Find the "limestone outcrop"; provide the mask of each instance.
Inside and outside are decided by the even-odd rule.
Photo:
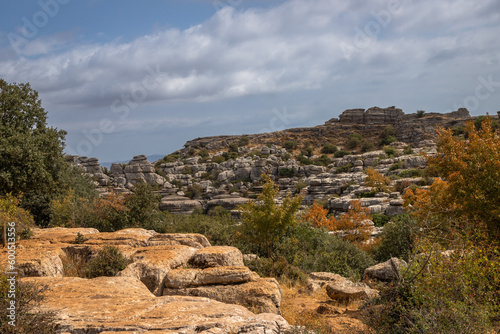
[[[48,277],[23,278],[21,282],[26,282],[47,285],[49,290],[42,306],[43,311],[54,312],[61,333],[109,333],[126,332],[143,334],[148,333],[233,333],[281,333],[290,328],[285,320],[276,314],[260,314],[256,315],[242,306],[223,303],[208,298],[179,296],[171,296],[155,297],[139,280],[128,277],[100,277],[92,279],[69,277],[54,278]]]
[[[155,332],[184,333],[249,333],[281,333],[290,327],[280,315],[282,292],[275,279],[263,278],[243,265],[243,256],[237,248],[224,246],[212,246],[202,234],[164,234],[138,228],[127,229],[109,233],[101,233],[94,229],[76,228],[48,228],[35,230],[32,239],[19,241],[16,252],[16,270],[24,277],[21,281],[47,285],[49,289],[41,309],[54,312],[62,333],[103,332],[125,332],[146,333]],[[116,246],[126,256],[131,259],[131,263],[114,277],[101,277],[90,279],[70,276],[75,263],[84,263],[93,258],[104,246]],[[0,267],[8,269],[6,249],[1,249],[0,254]]]

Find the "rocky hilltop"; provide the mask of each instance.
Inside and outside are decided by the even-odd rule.
[[[256,197],[261,189],[260,178],[262,173],[269,173],[279,186],[282,194],[304,192],[304,204],[310,204],[316,200],[328,201],[328,208],[333,212],[347,211],[351,199],[361,197],[363,206],[369,207],[371,212],[391,216],[402,212],[401,193],[404,188],[412,184],[425,185],[429,180],[423,177],[422,170],[427,165],[421,153],[433,154],[435,150],[435,130],[437,126],[454,129],[459,133],[466,121],[473,120],[468,111],[463,108],[447,114],[429,113],[406,114],[396,107],[382,108],[374,107],[369,109],[351,109],[319,126],[307,128],[296,128],[270,133],[235,136],[223,136],[199,138],[187,142],[183,148],[153,163],[148,161],[145,155],[136,156],[127,164],[113,164],[109,170],[100,166],[96,158],[68,156],[68,161],[77,165],[97,183],[101,192],[113,191],[126,193],[132,191],[135,184],[140,181],[157,186],[162,198],[160,209],[175,213],[206,212],[216,207],[232,210],[238,205]],[[370,167],[391,179],[395,192],[373,194],[371,189],[364,186],[365,170]],[[350,146],[348,138],[357,133],[358,142]]]

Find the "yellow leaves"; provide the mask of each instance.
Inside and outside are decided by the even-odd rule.
[[[374,188],[377,192],[389,192],[390,190],[390,179],[389,179],[385,177],[381,174],[376,171],[373,167],[369,167],[366,171],[367,175],[368,175],[365,181],[366,186]]]
[[[20,207],[20,197],[16,197],[8,193],[7,195],[0,197],[0,226],[6,223],[11,222],[22,223],[28,225],[32,224],[34,222],[33,217],[30,212]]]

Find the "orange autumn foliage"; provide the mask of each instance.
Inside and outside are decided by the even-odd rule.
[[[430,230],[439,232],[444,236],[452,232],[463,233],[476,224],[485,224],[492,235],[500,235],[500,136],[498,132],[493,131],[491,118],[487,117],[483,122],[481,128],[477,129],[472,122],[466,123],[466,130],[468,135],[466,140],[454,137],[451,129],[438,128],[437,156],[427,156],[430,171],[439,175],[442,179],[436,178],[429,189],[407,190],[404,196],[405,206],[411,210],[421,223]]]
[[[371,234],[369,226],[365,224],[367,220],[371,220],[368,208],[362,207],[361,200],[353,200],[347,213],[343,214],[338,219],[333,216],[327,218],[328,211],[319,205],[314,203],[307,213],[303,215],[303,219],[316,227],[323,227],[330,231],[349,231],[342,238],[359,245],[370,238]]]
[[[390,190],[390,182],[391,182],[389,178],[385,177],[374,169],[373,167],[370,167],[366,169],[367,177],[365,180],[365,184],[366,186],[374,188],[375,191],[380,192],[389,192]]]

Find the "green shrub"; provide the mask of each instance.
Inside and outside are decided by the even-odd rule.
[[[326,144],[322,147],[321,152],[323,154],[333,154],[338,151],[338,147],[332,144]]]
[[[215,207],[208,211],[208,216],[215,217],[226,217],[226,218],[230,217],[230,211],[226,209],[221,206],[215,206]]]
[[[409,155],[414,153],[414,152],[411,146],[409,145],[408,145],[404,148],[403,152],[405,155]]]
[[[391,171],[392,171],[404,168],[404,162],[402,161],[398,161],[400,162],[395,163],[390,166],[388,170]]]
[[[396,152],[396,149],[393,147],[389,146],[385,146],[383,149],[384,151],[388,157],[392,157],[395,156]]]
[[[180,158],[179,154],[172,154],[165,156],[162,160],[167,163],[171,163],[174,162]]]
[[[384,214],[372,214],[371,217],[373,222],[376,227],[381,227],[386,225],[386,223],[388,223],[390,219],[391,218]]]
[[[351,154],[350,152],[342,150],[341,150],[334,152],[334,157],[337,158],[341,158],[343,157]]]
[[[204,191],[203,187],[196,183],[190,186],[189,186],[185,194],[188,197],[191,199],[199,197],[204,193]]]
[[[226,161],[225,157],[223,156],[215,156],[217,157],[213,157],[212,160],[213,163],[217,163],[219,164]]]
[[[466,254],[459,252],[452,253],[449,257],[436,254],[430,258],[425,270],[422,270],[423,263],[415,262],[399,284],[390,285],[381,290],[381,296],[378,307],[367,312],[365,320],[377,333],[442,333],[446,334],[495,333],[498,329],[498,324],[493,323],[499,318],[500,282],[500,263],[498,250],[470,247]]]
[[[327,167],[331,162],[330,158],[328,156],[323,154],[323,155],[313,160],[312,162],[314,165],[323,166]]]
[[[353,149],[359,146],[363,140],[363,138],[361,134],[357,133],[352,133],[349,137],[347,142],[346,144],[347,148],[352,149]]]
[[[351,169],[354,165],[350,163],[343,166],[339,167],[335,170],[335,174],[346,173],[350,172]]]
[[[368,141],[364,140],[363,141],[361,144],[361,151],[364,152],[368,152],[374,150],[374,144]]]
[[[229,152],[233,152],[238,153],[238,144],[235,142],[231,143],[229,145]]]
[[[200,156],[202,158],[208,158],[209,156],[209,154],[207,150],[206,149],[202,149],[198,152],[198,156]]]
[[[279,172],[279,176],[284,177],[293,177],[296,173],[296,172],[295,168],[291,168],[283,167],[285,168],[281,168]]]
[[[275,260],[268,258],[260,258],[256,260],[246,263],[249,269],[256,272],[263,277],[273,277],[279,279],[282,283],[295,284],[305,284],[307,280],[307,276],[306,272],[299,268],[289,263],[286,258],[279,256]]]
[[[397,139],[396,137],[391,135],[392,136],[388,136],[384,138],[380,141],[380,146],[388,145],[392,143],[397,141]]]
[[[125,269],[131,261],[122,254],[119,249],[113,246],[106,246],[101,250],[100,250],[96,256],[87,263],[87,267],[85,273],[88,278],[93,278],[103,276],[115,276],[119,272]]]
[[[366,192],[360,193],[355,196],[358,198],[370,198],[375,197],[375,196],[377,192],[375,191],[369,191],[371,192]]]
[[[161,223],[162,217],[161,211],[159,209],[159,204],[161,200],[161,195],[154,192],[155,188],[148,183],[142,182],[137,182],[133,189],[131,194],[125,199],[125,205],[128,210],[127,215],[127,219],[129,223],[129,226],[135,227],[139,227],[147,229],[153,229],[156,225]]]
[[[0,333],[5,334],[53,334],[58,333],[59,326],[55,323],[55,315],[51,313],[35,310],[41,306],[45,297],[44,294],[47,290],[48,286],[20,281],[18,276],[16,284],[11,290],[10,277],[0,273]],[[11,300],[15,300],[15,320],[9,319],[10,311],[9,309]]]
[[[407,261],[414,247],[416,232],[416,223],[410,214],[406,214],[392,219],[392,222],[385,224],[382,236],[382,240],[380,244],[376,246],[372,253],[376,261],[381,262],[386,261],[392,257],[397,257]]]
[[[313,161],[305,157],[305,156],[301,154],[297,156],[297,161],[298,161],[303,165],[309,165],[313,164]]]
[[[179,215],[167,213],[164,213],[165,217],[163,227],[156,232],[165,233],[198,233],[206,236],[212,245],[224,245],[235,246],[239,241],[236,236],[237,226],[236,222],[227,214],[222,214],[223,210],[217,209],[208,216],[199,214],[187,215]],[[244,245],[237,245],[243,251],[247,250]]]
[[[417,118],[422,118],[424,116],[425,112],[424,110],[417,110]]]
[[[423,173],[423,170],[421,169],[407,169],[409,170],[404,170],[398,173],[398,176],[404,178],[421,177]]]
[[[239,147],[243,147],[248,145],[250,142],[250,138],[246,136],[241,136],[243,137],[240,137],[237,143]]]
[[[234,160],[238,158],[239,156],[240,155],[236,152],[224,152],[222,156],[226,159],[224,160],[232,160],[230,159]]]
[[[359,278],[363,273],[364,269],[373,264],[373,260],[368,254],[349,242],[341,239],[329,234],[325,229],[315,228],[308,223],[299,223],[293,228],[288,230],[285,236],[278,246],[277,255],[285,258],[290,264],[300,268],[307,272],[333,272],[346,277],[352,277]]]
[[[294,150],[298,148],[298,143],[295,141],[288,140],[283,143],[283,147],[287,150]]]

